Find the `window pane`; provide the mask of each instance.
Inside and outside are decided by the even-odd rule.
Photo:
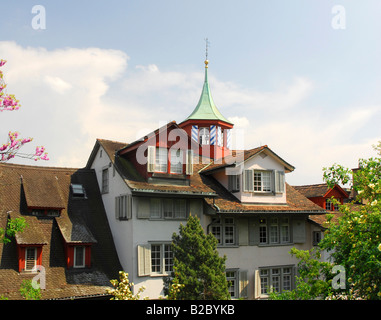
[[[36,251],[37,251],[35,247],[31,248],[26,248],[25,266],[25,270],[31,270],[35,267],[36,263]]]
[[[210,143],[209,128],[200,128],[199,133],[199,140],[201,145],[209,145]]]
[[[74,261],[74,267],[83,267],[84,265],[84,259],[85,255],[84,252],[85,247],[81,246],[75,246],[74,249],[74,256],[75,254]]]
[[[160,273],[161,269],[161,245],[151,245],[151,268],[152,272],[156,273]]]
[[[156,151],[156,160],[155,171],[160,172],[167,172],[167,166],[168,154],[168,150],[165,148],[157,148]]]
[[[262,177],[261,172],[254,172],[254,191],[262,191]]]
[[[211,227],[211,231],[212,233],[216,238],[218,242],[218,244],[222,244],[221,237],[221,226],[219,225],[214,225]]]
[[[230,272],[226,272],[226,277],[229,284],[228,290],[230,294],[231,298],[236,297],[236,272],[232,271],[228,271]]]
[[[234,238],[234,219],[232,218],[225,218],[224,220],[225,224],[224,231],[224,243],[227,244],[233,244],[235,243]]]
[[[175,203],[175,218],[186,218],[186,200],[176,200]]]
[[[271,172],[262,172],[262,191],[271,191]]]
[[[260,222],[260,226],[259,230],[260,236],[260,243],[267,243],[267,230],[266,219],[261,219]]]
[[[160,199],[151,198],[150,203],[150,217],[153,218],[160,218],[161,216],[161,203]]]
[[[224,240],[225,238],[225,244],[234,244],[234,226],[229,225],[225,225],[225,235]]]
[[[164,218],[172,218],[173,216],[173,201],[169,199],[164,199],[163,202],[163,212]]]
[[[171,148],[171,158],[170,163],[171,167],[171,173],[176,173],[180,174],[183,173],[183,154],[182,150],[172,150]]]
[[[169,244],[165,244],[164,247],[164,252],[165,268],[165,272],[171,272],[173,269],[173,254],[171,249],[171,245]]]

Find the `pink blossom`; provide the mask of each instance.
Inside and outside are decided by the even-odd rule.
[[[6,60],[1,59],[0,62],[0,67],[4,65],[6,62]]]

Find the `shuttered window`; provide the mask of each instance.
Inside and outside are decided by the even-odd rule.
[[[122,195],[115,197],[115,213],[116,219],[121,220],[126,220],[131,219],[132,215],[132,196],[130,195]]]

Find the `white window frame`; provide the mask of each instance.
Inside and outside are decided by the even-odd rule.
[[[272,171],[266,171],[254,170],[254,176],[253,174],[254,182],[253,181],[254,188],[254,192],[262,192],[266,193],[271,192],[273,191],[272,182]]]
[[[290,218],[286,217],[280,217],[275,218],[259,218],[259,245],[276,245],[291,244],[291,225]]]
[[[269,290],[279,289],[275,292],[281,292],[292,290],[294,286],[294,278],[293,273],[294,266],[290,265],[285,266],[262,267],[258,270],[258,276],[255,280],[261,282],[255,284],[259,297],[264,298],[268,297]]]
[[[73,268],[84,268],[85,266],[86,246],[76,246],[78,245],[74,246],[74,255],[73,264]],[[77,261],[77,250],[81,250],[80,249],[82,250],[82,261]]]
[[[210,232],[216,237],[219,246],[223,246],[227,247],[232,246],[237,246],[235,218],[227,217],[225,218],[216,219],[210,226]]]
[[[150,275],[153,276],[158,275],[162,276],[163,275],[167,275],[171,273],[173,269],[173,252],[171,249],[171,243],[167,242],[161,243],[152,242],[150,245],[150,252],[151,266]],[[153,248],[157,249],[159,250],[153,250]],[[155,253],[155,256],[152,255]]]

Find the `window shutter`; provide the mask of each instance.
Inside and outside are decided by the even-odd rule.
[[[150,218],[150,199],[148,198],[139,198],[138,203],[137,218],[144,219],[146,219]]]
[[[248,221],[250,220],[242,218],[241,219],[237,219],[238,239],[238,244],[241,246],[245,246],[249,244],[249,243]]]
[[[138,276],[149,276],[151,272],[151,251],[150,246],[151,245],[148,244],[144,245],[139,245],[137,246],[138,250]]]
[[[249,245],[258,245],[259,243],[259,220],[256,218],[249,218]]]
[[[118,219],[120,218],[119,214],[120,210],[120,204],[119,206],[120,200],[119,202],[119,197],[115,197],[115,218]]]
[[[284,193],[285,191],[285,173],[282,171],[275,171],[275,192],[280,193]]]
[[[239,297],[242,298],[248,298],[248,271],[246,270],[240,270],[239,273]]]
[[[193,174],[193,150],[189,149],[186,153],[186,174],[191,175]]]
[[[261,283],[259,270],[255,270],[254,279],[254,297],[255,299],[259,299],[261,295]]]
[[[293,227],[293,231],[292,229],[293,235],[293,242],[296,243],[305,243],[306,239],[305,221],[301,219],[294,219],[292,223]]]
[[[251,192],[255,191],[254,190],[254,171],[252,170],[244,170],[244,177],[243,181],[244,187],[243,186],[244,191]]]
[[[148,146],[147,152],[147,171],[150,172],[154,172],[155,170],[156,154],[156,147],[154,146]]]
[[[132,217],[132,195],[127,195],[125,196],[126,200],[126,219],[131,219]]]

